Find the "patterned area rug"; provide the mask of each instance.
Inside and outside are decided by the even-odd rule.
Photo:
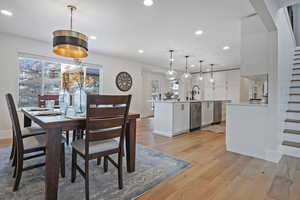
[[[124,168],[123,178],[124,184],[124,188],[121,190],[118,189],[117,174],[116,168],[109,163],[109,169],[107,173],[103,173],[103,163],[99,166],[96,165],[96,161],[90,161],[90,199],[105,200],[109,200],[134,199],[162,182],[178,174],[186,169],[191,165],[188,162],[175,158],[163,153],[141,145],[137,145],[137,150],[136,171],[133,173],[127,173],[125,166],[125,157],[123,162]],[[27,200],[39,200],[44,198],[44,168],[39,168],[24,172],[21,181],[19,189],[17,192],[12,192],[13,179],[12,176],[12,169],[8,160],[10,149],[9,147],[0,149],[0,199]],[[70,180],[71,170],[71,150],[67,146],[66,151],[66,178],[60,178],[59,187],[59,200],[80,200],[85,199],[84,184],[84,180],[78,172],[76,182],[72,184]],[[79,156],[78,160],[81,167],[83,167],[83,162]],[[25,161],[25,165],[29,162],[35,162],[33,161]]]
[[[216,125],[212,125],[202,129],[200,130],[209,131],[215,133],[225,134],[226,130],[226,125],[224,124],[220,124]]]

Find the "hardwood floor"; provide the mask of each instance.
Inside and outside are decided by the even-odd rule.
[[[155,149],[192,163],[191,167],[182,173],[163,183],[157,186],[140,197],[139,200],[300,200],[300,159],[284,156],[278,165],[277,164],[225,151],[225,138],[224,134],[209,132],[211,131],[197,131],[172,138],[166,138],[152,134],[153,126],[153,122],[151,118],[138,121],[137,134],[137,143],[142,144]],[[10,140],[0,140],[0,146],[4,146],[9,145]]]
[[[139,121],[137,129],[137,143],[145,145],[155,149],[169,154],[192,163],[192,166],[184,172],[152,189],[139,198],[139,200],[238,200],[300,200],[300,159],[284,156],[280,163],[277,164],[225,151],[225,135],[206,131],[197,131],[172,138],[167,138],[158,136],[152,134],[153,126],[152,118]]]

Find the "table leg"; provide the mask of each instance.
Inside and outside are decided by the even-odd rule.
[[[126,138],[125,136],[126,142],[126,152],[127,170],[129,172],[134,172],[135,170],[136,151],[136,119],[131,119],[127,125],[126,132]]]
[[[54,129],[48,129],[46,130],[47,134],[46,157],[46,173],[45,190],[46,194],[45,195],[45,199],[48,200],[57,200],[58,187],[59,175],[60,157],[61,147],[61,136],[60,138],[61,133],[61,129],[57,128],[52,128]]]
[[[29,119],[25,114],[24,116],[24,127],[30,127],[32,122],[31,121],[30,117]]]

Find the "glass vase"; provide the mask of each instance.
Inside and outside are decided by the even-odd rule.
[[[86,106],[87,96],[85,91],[81,88],[77,90],[74,95],[74,106],[76,114],[83,115],[85,115],[86,111]]]
[[[70,103],[69,101],[70,99],[70,95],[66,89],[62,90],[59,94],[59,101],[60,111],[66,115],[67,113],[68,108]]]

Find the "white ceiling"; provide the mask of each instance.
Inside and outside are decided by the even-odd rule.
[[[91,51],[122,57],[157,66],[168,67],[168,49],[175,49],[175,68],[184,70],[184,55],[191,55],[191,64],[197,64],[198,59],[203,59],[210,63],[215,63],[221,68],[238,66],[240,62],[241,18],[255,12],[248,0],[155,0],[153,7],[145,7],[142,0],[27,0],[0,0],[0,9],[10,10],[15,14],[11,17],[0,16],[0,31],[23,36],[43,41],[52,42],[52,32],[57,29],[69,28],[69,12],[65,6],[69,4],[75,4],[78,8],[74,16],[74,29],[83,33],[96,36],[98,40],[89,40],[89,47]],[[203,35],[197,36],[193,33],[199,29],[204,30]],[[231,49],[223,52],[222,48],[228,45]],[[143,49],[145,54],[139,54],[138,49]]]

